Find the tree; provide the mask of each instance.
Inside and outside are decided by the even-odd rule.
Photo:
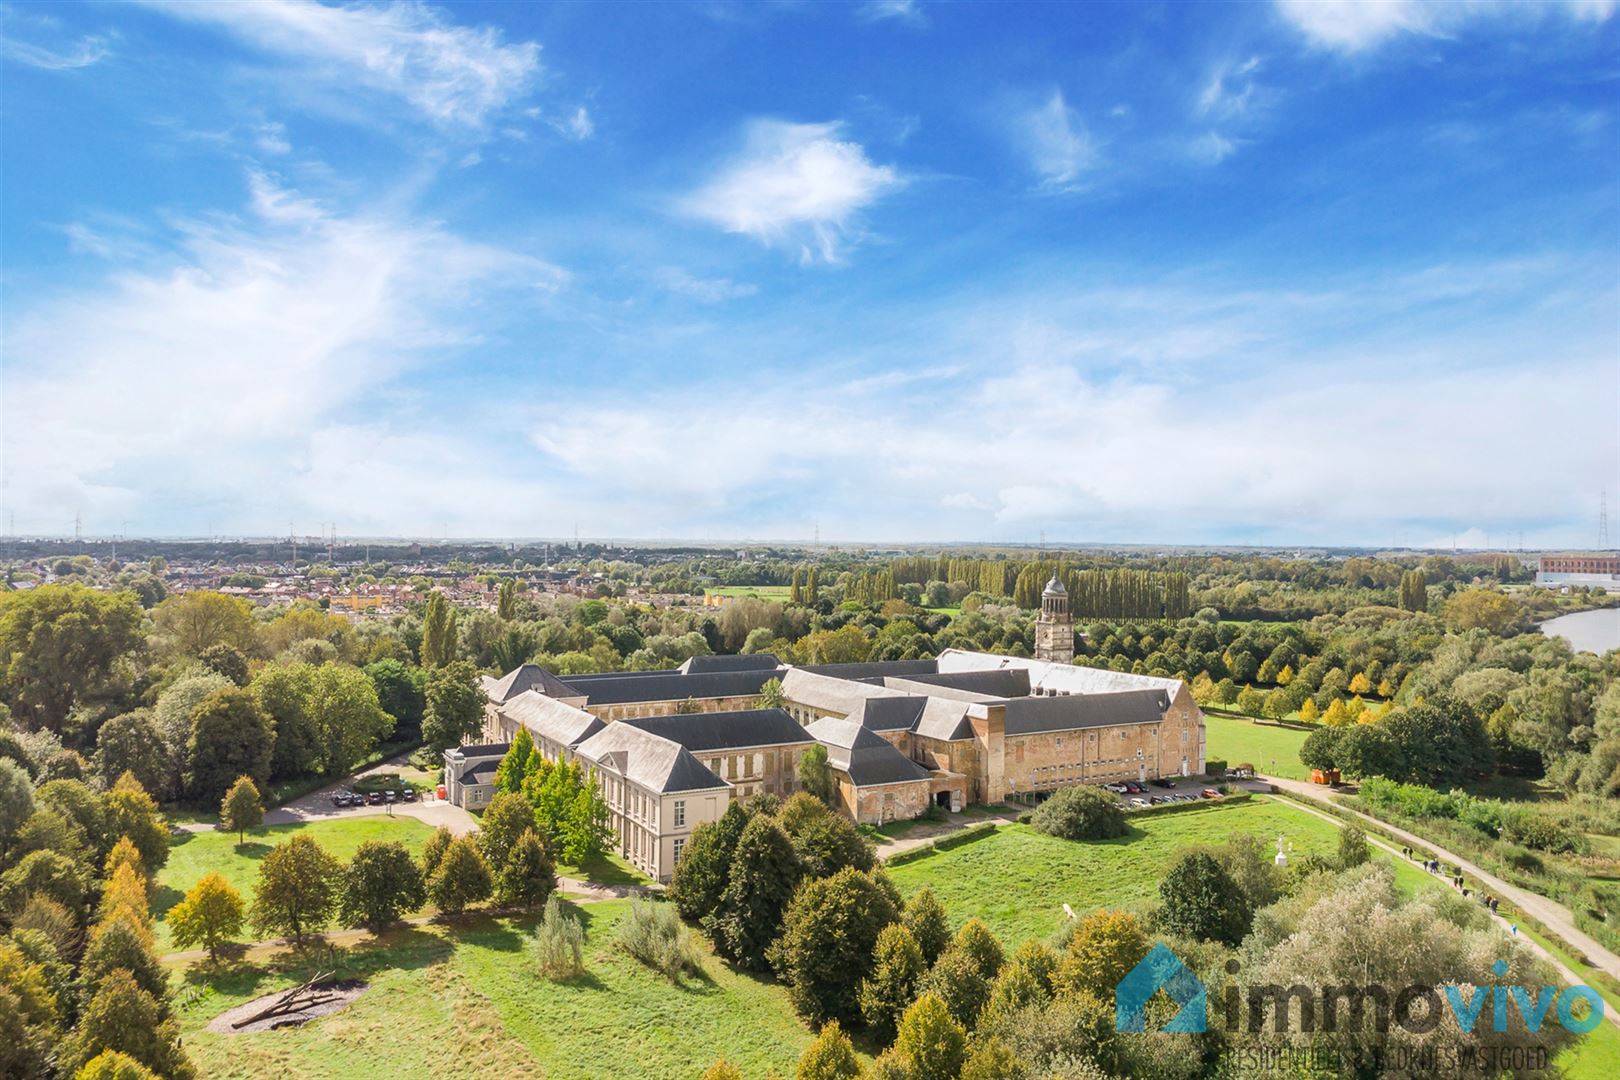
[[[244,775],[237,779],[225,796],[220,809],[221,824],[228,830],[239,832],[239,844],[245,841],[245,831],[250,828],[256,828],[263,824],[265,811],[258,788],[251,777]]]
[[[908,1080],[956,1080],[964,1061],[967,1041],[965,1028],[953,1019],[943,1000],[937,994],[925,993],[904,1013],[892,1051],[905,1069]]]
[[[115,716],[105,722],[97,732],[96,747],[92,760],[92,771],[105,787],[111,787],[125,771],[132,772],[142,787],[149,791],[164,789],[169,769],[162,736],[151,710],[142,708]]]
[[[395,922],[403,915],[421,908],[427,897],[422,875],[408,849],[398,841],[367,840],[361,843],[343,874],[342,891],[338,904],[339,920],[345,926],[366,928],[375,932]]]
[[[693,830],[681,858],[675,866],[670,887],[670,895],[682,917],[690,921],[700,920],[715,913],[719,906],[737,843],[749,818],[739,802],[733,801],[717,821],[700,824]]]
[[[1444,604],[1444,617],[1448,626],[1455,631],[1464,632],[1474,629],[1483,629],[1495,636],[1506,637],[1518,632],[1526,622],[1525,609],[1515,598],[1496,589],[1470,588],[1455,594]]]
[[[74,1074],[73,1080],[163,1080],[159,1076],[131,1057],[114,1050],[104,1050]]]
[[[106,922],[120,915],[128,916],[135,924],[144,927],[149,925],[149,899],[146,880],[137,859],[132,862],[121,861],[113,867],[103,888],[98,913],[100,921]]]
[[[178,1027],[173,1017],[165,1017],[157,999],[140,987],[128,971],[113,970],[102,982],[82,1014],[78,1028],[64,1049],[62,1067],[75,1072],[108,1049],[127,1055],[167,1080],[193,1080],[196,1074],[181,1048]]]
[[[484,812],[477,835],[479,846],[489,865],[495,868],[504,866],[513,847],[523,834],[536,828],[536,819],[533,806],[519,793],[501,792],[493,797]]]
[[[817,1035],[801,1055],[795,1073],[795,1080],[861,1080],[862,1069],[852,1043],[837,1021],[833,1020],[823,1025]]]
[[[1337,864],[1340,870],[1348,870],[1366,863],[1371,857],[1371,850],[1365,833],[1351,824],[1340,828],[1338,837]]]
[[[865,871],[875,866],[875,852],[872,844],[862,836],[849,818],[834,812],[808,792],[799,792],[790,797],[777,813],[778,821],[789,835],[807,877],[828,877],[846,866]]]
[[[789,999],[801,1016],[813,1025],[831,1019],[847,1023],[858,1022],[862,1014],[859,991],[861,980],[871,969],[879,934],[899,917],[893,902],[871,875],[847,867],[830,877],[806,880],[795,893],[784,914],[781,934],[769,953],[774,967],[789,985]]]
[[[261,861],[252,915],[253,927],[262,936],[284,935],[300,943],[309,932],[318,931],[331,919],[337,900],[337,893],[343,867],[308,834],[297,834],[273,848]]]
[[[1235,704],[1237,711],[1249,716],[1262,716],[1265,700],[1265,695],[1253,686],[1246,686],[1239,692]]]
[[[168,860],[170,831],[154,800],[130,772],[125,772],[103,797],[103,804],[106,811],[109,835],[127,837],[134,846],[148,875],[155,875]]]
[[[759,707],[763,709],[782,708],[785,700],[782,691],[781,679],[773,677],[761,685]]]
[[[485,697],[477,682],[477,672],[469,661],[461,660],[434,667],[429,674],[426,692],[427,705],[423,725],[424,742],[436,753],[463,744],[478,734],[483,722]]]
[[[217,960],[220,946],[241,933],[246,906],[237,891],[218,873],[210,872],[198,881],[187,893],[184,899],[169,912],[166,918],[174,943],[182,948],[203,945],[207,950],[211,961]]]
[[[516,580],[509,578],[502,581],[499,587],[497,603],[497,617],[504,621],[514,618],[516,611]]]
[[[893,924],[884,928],[877,938],[870,971],[860,984],[859,999],[861,1015],[881,1043],[892,1041],[900,1017],[916,997],[920,983],[927,969],[923,953],[911,931],[901,924]]]
[[[472,837],[464,836],[455,839],[449,844],[427,883],[428,897],[442,913],[453,915],[465,910],[469,905],[489,898],[493,891],[494,883],[489,867]]]
[[[120,913],[110,920],[98,923],[92,930],[79,967],[79,986],[81,995],[88,997],[114,972],[123,971],[132,974],[138,985],[158,1002],[161,1010],[166,1014],[168,1010],[166,999],[168,975],[152,948],[150,930],[125,913]]]
[[[1313,769],[1328,770],[1339,767],[1337,763],[1337,748],[1341,738],[1345,733],[1342,729],[1323,727],[1310,733],[1302,743],[1299,752],[1300,761],[1307,767]]]
[[[436,589],[429,594],[422,625],[421,662],[424,668],[435,668],[450,664],[455,659],[456,645],[456,613],[443,592]]]
[[[906,903],[901,922],[912,934],[922,952],[926,964],[932,965],[948,946],[950,939],[947,917],[943,907],[928,885],[924,885],[916,891]]]
[[[0,876],[0,912],[13,912],[19,909],[29,897],[39,894],[59,903],[81,918],[85,909],[85,882],[79,866],[68,856],[53,850],[35,850],[26,854]]]
[[[160,645],[169,655],[177,657],[199,657],[213,645],[227,644],[246,654],[257,653],[258,643],[252,608],[247,601],[216,592],[199,590],[171,596],[152,611]]]
[[[249,681],[249,671],[247,659],[241,650],[233,645],[222,642],[204,649],[198,657],[203,666],[229,679],[238,687],[246,687]]]
[[[275,735],[271,761],[271,775],[282,779],[305,776],[319,771],[323,760],[321,740],[310,714],[309,706],[313,688],[314,666],[306,663],[284,660],[264,666],[250,684],[262,707],[274,722]]]
[[[259,787],[267,785],[274,737],[273,724],[250,691],[234,687],[214,694],[198,705],[192,715],[192,728],[187,747],[186,790],[199,804],[212,804],[222,798],[236,777],[247,776]]]
[[[829,763],[827,748],[818,742],[803,752],[798,763],[797,776],[800,787],[829,806],[835,805],[837,794],[836,779]]]
[[[77,585],[44,585],[24,591],[10,591],[0,594],[0,687],[14,715],[26,728],[58,731],[80,697],[106,684],[116,663],[140,644],[143,613],[132,593],[107,593]]]
[[[1101,788],[1088,785],[1078,785],[1061,789],[1043,802],[1031,815],[1030,826],[1049,835],[1072,840],[1092,840],[1107,839],[1125,835],[1128,831],[1121,801],[1116,795]]]
[[[779,934],[784,913],[801,877],[801,869],[789,837],[770,816],[758,813],[747,823],[739,839],[716,921],[718,934],[710,933],[722,953],[747,968],[765,971],[767,950]]]
[[[1300,720],[1304,722],[1311,723],[1317,721],[1320,715],[1320,712],[1313,699],[1307,698],[1302,703],[1298,711]]]
[[[1074,928],[1063,956],[1051,974],[1052,989],[1059,994],[1089,994],[1101,1000],[1112,998],[1115,987],[1148,952],[1149,943],[1141,922],[1133,915],[1123,911],[1100,909],[1085,915]]]
[[[610,811],[593,771],[579,782],[570,804],[567,816],[561,831],[561,853],[564,861],[574,866],[582,866],[601,857],[613,840]]]
[[[960,1080],[1028,1080],[1030,1074],[1016,1054],[998,1037],[976,1038],[960,1072]]]
[[[1160,895],[1163,902],[1158,914],[1159,923],[1171,933],[1235,946],[1247,933],[1254,914],[1248,899],[1224,868],[1205,851],[1193,851],[1185,854],[1174,864],[1161,883]]]
[[[33,784],[26,770],[10,758],[0,758],[0,853],[6,850],[24,823],[34,813],[35,805]]]
[[[374,685],[380,707],[395,719],[394,733],[398,738],[415,739],[420,736],[425,710],[425,677],[421,669],[398,659],[389,658],[374,662],[363,669]]]
[[[359,669],[344,664],[324,664],[310,673],[310,694],[307,704],[309,720],[320,750],[320,759],[327,776],[345,775],[393,730],[394,719],[379,706],[375,684]]]
[[[523,781],[527,775],[529,761],[535,750],[534,743],[526,727],[519,726],[506,753],[497,767],[494,786],[497,793],[516,793],[521,791]]]
[[[421,854],[422,874],[424,880],[430,877],[437,868],[445,852],[455,838],[447,826],[439,826],[425,843]]]
[[[1403,573],[1399,586],[1399,607],[1405,611],[1420,612],[1428,611],[1427,580],[1422,570],[1411,570]]]
[[[530,909],[544,905],[556,888],[557,882],[552,859],[538,832],[531,828],[522,834],[512,846],[497,872],[496,897],[502,906]]]

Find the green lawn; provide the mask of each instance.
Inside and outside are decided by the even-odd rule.
[[[747,1075],[790,1074],[810,1037],[775,984],[738,974],[709,955],[704,979],[676,987],[618,949],[613,933],[628,904],[616,901],[578,907],[587,922],[586,976],[564,984],[545,981],[533,969],[532,920],[488,920],[455,928],[415,928],[393,932],[377,944],[341,951],[336,965],[324,954],[305,966],[271,973],[253,969],[217,977],[214,991],[181,1008],[186,1046],[201,1075],[212,1077],[295,1076],[309,1078],[418,1074],[444,1078],[504,1076],[587,1077],[697,1077],[722,1050]],[[372,984],[348,1009],[297,1029],[225,1037],[205,1031],[208,1020],[230,1007],[301,980],[315,967],[330,971],[335,965],[341,974],[363,974]]]
[[[1226,761],[1229,766],[1244,762],[1252,763],[1260,773],[1299,780],[1309,780],[1309,771],[1299,762],[1298,749],[1309,733],[1305,731],[1255,722],[1250,720],[1206,712],[1206,758]]]
[[[1227,807],[1212,805],[1131,820],[1132,833],[1117,840],[1080,843],[1053,838],[1024,825],[1004,825],[993,836],[895,867],[889,872],[904,895],[928,883],[957,924],[974,915],[982,918],[1010,949],[1028,937],[1045,937],[1063,922],[1062,904],[1066,902],[1078,913],[1100,906],[1139,907],[1155,899],[1160,879],[1182,847],[1218,844],[1235,832],[1250,832],[1272,842],[1281,833],[1297,853],[1313,850],[1326,854],[1336,848],[1337,826],[1266,797],[1259,798]],[[1412,886],[1428,876],[1396,859],[1398,882]]]
[[[238,847],[236,834],[215,831],[179,833],[172,838],[169,859],[157,877],[152,902],[160,951],[167,949],[169,937],[163,915],[183,898],[185,892],[208,872],[218,872],[250,903],[256,883],[259,863],[272,847],[300,831],[310,834],[334,857],[346,863],[361,843],[368,840],[400,840],[416,855],[434,830],[410,817],[367,816],[270,827],[248,830],[246,842]]]

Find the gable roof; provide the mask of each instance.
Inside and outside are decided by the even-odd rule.
[[[916,723],[927,703],[928,698],[921,696],[880,696],[865,699],[860,710],[850,715],[849,719],[858,721],[862,726],[875,731],[908,730]]]
[[[968,739],[974,737],[969,718],[969,711],[974,703],[935,696],[930,696],[913,730],[920,736],[941,740],[952,741]]]
[[[605,727],[580,745],[576,751],[579,756],[611,772],[621,772],[618,762],[604,762],[611,754],[622,760],[622,774],[635,783],[662,794],[730,788],[729,784],[707,768],[686,749],[673,741],[628,723],[614,723]]]
[[[768,653],[751,654],[695,656],[689,658],[676,670],[687,674],[729,671],[744,671],[767,670],[774,671],[782,666],[777,657]]]
[[[935,659],[877,661],[854,663],[807,665],[798,669],[847,680],[880,680],[887,676],[904,677],[933,674],[939,670]]]
[[[572,677],[571,687],[591,706],[661,701],[757,695],[768,680],[778,675],[777,668],[685,673],[678,670],[602,674]]]
[[[560,745],[572,747],[589,738],[605,726],[598,718],[580,708],[547,696],[535,690],[529,690],[515,697],[496,709],[499,715],[523,726],[532,732]]]
[[[1028,671],[1032,690],[1074,694],[1093,694],[1145,689],[1161,689],[1173,700],[1183,687],[1182,681],[1174,678],[1144,675],[1016,657],[954,649],[948,649],[937,658],[941,673],[1020,668]]]
[[[1121,692],[1021,698],[1007,701],[1005,709],[1005,734],[1012,735],[1161,722],[1170,702],[1169,694],[1160,689],[1139,689]]]
[[[799,723],[780,708],[742,711],[684,714],[624,719],[620,723],[634,726],[677,743],[691,751],[698,752],[812,743],[815,739]]]
[[[800,668],[789,668],[782,680],[782,691],[785,699],[811,708],[846,717],[861,711],[867,699],[881,697],[901,697],[908,696],[901,691]]]
[[[535,664],[523,664],[498,679],[486,675],[481,679],[486,695],[498,706],[529,690],[535,690],[550,697],[568,699],[583,696],[580,692],[548,671]]]
[[[811,723],[805,729],[827,748],[829,764],[834,768],[845,773],[856,787],[909,782],[926,782],[929,777],[928,771],[902,754],[886,740],[853,720],[824,717]]]
[[[994,699],[1025,697],[1032,691],[1029,670],[1022,668],[996,668],[911,676],[904,679],[886,678],[884,684],[893,687],[903,683],[921,693],[942,693],[952,690]]]

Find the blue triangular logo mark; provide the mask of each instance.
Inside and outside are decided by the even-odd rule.
[[[1165,944],[1159,943],[1115,986],[1116,1032],[1143,1032],[1145,1028],[1145,1011],[1148,1002],[1161,987],[1181,1009],[1163,1028],[1163,1032],[1200,1033],[1206,1030],[1206,987]]]

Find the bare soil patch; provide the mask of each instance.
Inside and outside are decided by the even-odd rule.
[[[290,1009],[249,1020],[272,1007],[289,992],[284,990],[265,995],[222,1013],[208,1024],[208,1031],[225,1035],[254,1033],[299,1026],[343,1009],[367,989],[367,983],[356,978],[321,983],[317,992],[290,1003]]]

